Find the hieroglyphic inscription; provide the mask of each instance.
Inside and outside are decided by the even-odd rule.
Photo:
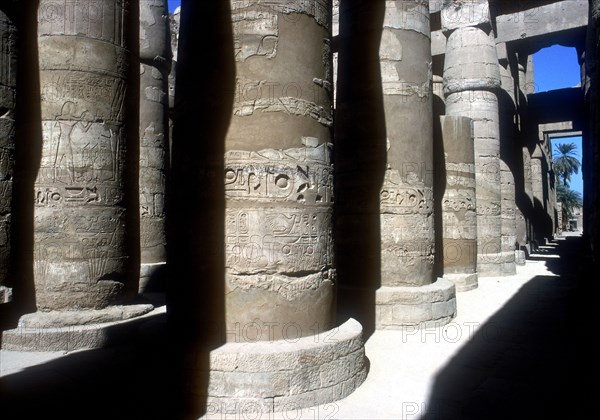
[[[433,190],[420,181],[412,181],[410,179],[403,179],[397,170],[387,169],[382,189],[380,195],[380,204],[382,213],[402,214],[415,214],[428,215],[433,212]]]
[[[97,39],[124,46],[124,32],[123,28],[125,15],[124,0],[41,0],[38,10],[39,33],[47,35],[75,35]]]
[[[43,112],[45,117],[60,120],[74,120],[117,121],[122,122],[124,117],[123,109],[124,103],[126,82],[124,77],[117,77],[88,72],[58,70],[48,71],[41,73]]]
[[[130,3],[122,0],[41,0],[38,15],[38,41],[40,72],[42,127],[42,145],[40,165],[34,187],[34,276],[38,305],[41,310],[92,307],[103,307],[118,299],[128,272],[127,227],[124,171],[127,163],[126,130],[127,79],[130,57],[126,46],[123,28]],[[59,300],[49,297],[52,291],[62,292]]]
[[[299,13],[313,17],[318,24],[326,28],[330,29],[331,0],[231,0],[231,7],[234,22],[247,16],[251,17],[277,13],[283,15],[283,19],[292,23],[297,22]]]
[[[117,126],[111,128],[106,124],[99,124],[81,120],[59,120],[57,121],[43,121],[43,138],[42,159],[38,179],[39,184],[51,183],[53,185],[84,186],[92,188],[98,184],[106,182],[118,183],[121,177],[123,158],[125,151],[122,142],[121,128]]]
[[[228,209],[226,213],[226,265],[231,273],[238,274],[243,273],[278,272],[293,273],[291,272],[319,271],[331,265],[332,251],[332,238],[331,211],[327,209],[309,211],[297,209],[279,209],[249,208],[244,210]]]
[[[118,271],[122,264],[121,255],[124,250],[122,243],[124,219],[124,211],[107,208],[85,215],[76,213],[72,211],[67,212],[51,208],[37,210],[34,222],[38,228],[34,250],[35,272],[45,284],[45,290],[50,290],[54,287],[60,287],[65,283],[73,283],[94,284],[98,281],[107,273]]]
[[[290,201],[306,204],[331,204],[333,200],[333,180],[332,167],[330,163],[330,145],[323,144],[314,148],[299,148],[280,151],[271,149],[255,152],[231,151],[226,154],[225,183],[226,195],[228,199],[250,199],[260,201]]]
[[[255,8],[249,7],[240,12],[232,14],[235,56],[237,61],[244,61],[248,58],[254,56],[263,56],[268,58],[272,58],[276,55],[278,42],[279,31],[278,18],[277,14],[268,9],[264,10],[258,10]]]
[[[227,266],[232,273],[290,272],[319,271],[332,265],[332,231],[331,220],[333,197],[333,179],[329,143],[309,147],[280,150],[268,149],[255,152],[243,151],[231,151],[226,154],[225,188],[228,205],[226,216],[226,244]]]
[[[286,300],[291,301],[303,295],[308,291],[314,291],[320,289],[325,282],[335,283],[335,278],[336,274],[335,270],[331,269],[326,271],[291,279],[287,276],[277,275],[261,274],[249,276],[245,275],[241,276],[228,274],[227,279],[227,292],[237,289],[247,290],[258,289],[276,293],[284,297]]]
[[[0,11],[0,293],[0,304],[4,303],[9,300],[10,290],[5,285],[10,267],[10,240],[13,184],[15,136],[14,116],[15,108],[17,64],[16,47],[17,31],[15,26],[4,12]]]

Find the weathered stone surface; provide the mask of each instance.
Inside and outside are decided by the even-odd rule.
[[[442,138],[445,161],[446,184],[442,201],[442,247],[444,267],[444,278],[455,281],[457,291],[469,290],[477,286],[477,212],[475,172],[472,120],[466,117],[442,116],[441,121]]]
[[[562,0],[564,1],[546,2],[551,4],[543,5],[539,7],[526,7],[532,4],[523,3],[524,7],[516,13],[499,14],[496,18],[497,36],[498,42],[507,42],[538,37],[550,34],[558,33],[585,27],[588,22],[588,1],[584,0]]]
[[[477,270],[480,276],[501,275],[501,195],[500,162],[498,91],[500,87],[500,74],[495,44],[492,36],[478,28],[472,27],[459,28],[451,34],[448,39],[444,73],[444,91],[446,95],[446,114],[452,116],[466,116],[473,119],[473,128],[475,152],[478,247]]]
[[[433,281],[434,244],[432,174],[433,164],[432,99],[431,91],[432,81],[429,12],[428,2],[418,1],[387,1],[386,6],[379,54],[382,79],[383,96],[387,141],[387,167],[380,196],[381,228],[381,283],[385,286],[417,286],[429,284]]]
[[[152,305],[134,305],[102,309],[101,310],[52,312],[29,314],[22,318],[17,328],[2,332],[2,349],[14,351],[37,351],[41,352],[60,351],[72,351],[86,349],[94,349],[129,341],[140,326],[148,317],[164,312],[164,307],[152,310]],[[82,322],[90,322],[86,326]]]
[[[127,28],[130,24],[129,3],[115,2],[107,0],[78,2],[42,0],[39,7],[38,20],[38,39],[40,71],[43,142],[40,168],[35,183],[34,244],[34,270],[37,306],[40,311],[59,310],[99,309],[122,301],[135,292],[139,270],[135,251],[136,239],[128,235],[138,219],[128,212],[128,204],[133,204],[137,210],[137,199],[132,197],[138,182],[130,180],[137,167],[134,154],[129,153],[132,147],[137,147],[136,137],[128,124],[131,104],[128,82],[136,59],[132,58]]]
[[[515,81],[512,76],[510,67],[505,67],[499,66],[501,77],[501,98],[499,110],[500,114],[500,170],[501,192],[502,238],[502,274],[507,275],[516,274],[515,255],[516,233],[516,216],[517,210],[515,194],[515,176],[513,172],[515,143],[517,103],[515,96]]]
[[[445,325],[456,315],[456,301],[455,297],[456,291],[454,283],[444,278],[439,278],[435,283],[418,287],[382,287],[376,291],[376,325],[378,329],[399,329],[411,326],[425,327]]]
[[[11,288],[9,288],[9,278],[11,259],[10,237],[11,227],[12,199],[14,162],[15,134],[14,118],[16,94],[17,53],[16,49],[17,37],[17,30],[11,19],[0,9],[0,304],[7,302],[11,299]]]
[[[19,327],[26,328],[52,328],[98,324],[127,320],[147,313],[153,309],[152,305],[147,304],[145,305],[117,306],[111,306],[107,308],[98,310],[68,311],[59,311],[39,312],[23,315],[19,320]]]
[[[478,288],[478,277],[476,273],[474,274],[450,274],[444,275],[444,279],[445,278],[451,281],[455,284],[456,290],[458,292],[464,292],[472,290]]]
[[[140,199],[140,235],[141,261],[140,292],[145,291],[148,283],[159,279],[163,272],[160,263],[166,263],[165,203],[166,199],[166,180],[169,168],[169,126],[168,109],[169,105],[168,80],[171,63],[171,46],[167,0],[140,1],[140,170],[139,177]]]
[[[242,412],[249,414],[285,411],[317,405],[341,399],[353,392],[366,378],[366,362],[362,337],[362,328],[357,321],[350,319],[339,327],[308,337],[273,341],[241,342],[230,342],[211,352],[210,357],[211,369],[208,388],[208,410],[214,413],[238,414]]]
[[[237,77],[237,86],[232,119],[226,139],[225,168],[226,215],[225,222],[226,282],[226,323],[228,332],[240,329],[249,333],[238,336],[237,340],[267,340],[272,332],[276,339],[285,338],[284,325],[293,324],[302,336],[313,335],[315,329],[322,331],[333,327],[335,270],[333,264],[332,210],[333,206],[333,170],[331,156],[332,96],[331,30],[330,26],[331,2],[324,0],[305,2],[286,1],[272,2],[252,1],[232,1],[232,16]]]
[[[442,29],[447,31],[459,28],[472,27],[479,25],[491,25],[490,6],[488,0],[452,0],[450,1],[444,1],[441,11]]]

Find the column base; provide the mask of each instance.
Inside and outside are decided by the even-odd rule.
[[[8,303],[12,301],[12,289],[4,286],[0,286],[0,304]]]
[[[429,285],[417,287],[381,287],[376,292],[376,329],[401,329],[408,326],[426,328],[441,326],[450,322],[456,315],[456,291],[454,283],[444,278],[438,278],[436,282]]]
[[[162,262],[158,263],[141,264],[138,294],[162,292],[165,288],[166,266],[166,262]]]
[[[486,277],[496,277],[504,275],[503,270],[502,257],[504,256],[500,253],[493,254],[478,254],[477,261],[477,270],[479,278]]]
[[[503,276],[508,276],[515,275],[516,273],[515,253],[514,249],[512,250],[502,252],[502,265],[501,270]]]
[[[74,350],[100,348],[114,342],[121,335],[127,338],[127,328],[131,322],[151,312],[154,307],[148,304],[113,306],[100,310],[62,311],[39,312],[23,315],[19,320],[17,328],[2,332],[2,349],[14,351],[76,351]]]
[[[244,414],[268,413],[294,410],[332,402],[345,398],[361,385],[367,376],[367,368],[361,324],[351,318],[341,326],[320,334],[293,340],[282,340],[267,342],[241,343],[228,343],[211,352],[210,357],[210,370],[207,403],[207,413]]]
[[[478,288],[478,277],[477,273],[465,274],[467,273],[457,273],[453,274],[445,274],[444,278],[454,283],[457,292],[464,292],[472,290]]]
[[[526,251],[522,250],[515,250],[515,264],[521,266],[527,265],[526,264]]]

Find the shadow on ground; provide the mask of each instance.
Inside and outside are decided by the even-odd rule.
[[[171,396],[168,391],[171,387],[169,354],[165,337],[165,314],[156,316],[139,327],[126,345],[116,345],[102,349],[76,352],[56,360],[28,368],[23,371],[0,378],[0,417],[7,420],[14,419],[57,417],[63,419],[161,419],[172,418]]]
[[[598,372],[598,366],[593,356],[597,351],[597,345],[593,344],[598,318],[594,308],[594,298],[599,287],[593,277],[582,238],[573,238],[557,241],[556,249],[561,259],[545,259],[549,271],[560,276],[537,276],[523,286],[517,294],[485,324],[481,326],[470,342],[436,376],[429,402],[423,410],[425,420],[442,419],[500,419],[585,418],[589,416],[591,403],[594,399],[591,382]]]

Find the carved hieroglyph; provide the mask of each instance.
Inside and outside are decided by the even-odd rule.
[[[38,37],[42,107],[43,145],[40,168],[35,182],[34,247],[34,272],[38,310],[102,308],[123,299],[130,276],[137,271],[131,267],[127,233],[125,172],[128,168],[126,127],[127,81],[130,61],[126,33],[129,3],[110,0],[41,0],[38,13]]]
[[[450,116],[466,116],[473,119],[473,126],[477,192],[478,268],[479,276],[501,275],[501,189],[498,91],[500,87],[500,74],[495,44],[492,36],[475,27],[464,27],[456,30],[450,35],[447,42],[444,75],[444,93],[446,97],[446,114]]]
[[[226,141],[225,168],[226,215],[226,321],[228,330],[255,331],[251,334],[236,335],[238,340],[253,341],[285,338],[291,327],[300,336],[314,335],[333,326],[335,271],[333,267],[332,213],[333,197],[333,179],[331,153],[332,102],[330,28],[330,0],[292,1],[231,1],[237,76],[237,85],[232,119]]]
[[[419,286],[432,283],[434,254],[433,197],[432,189],[433,175],[433,147],[431,86],[432,82],[429,11],[428,1],[386,1],[385,17],[379,53],[383,88],[388,149],[387,154],[387,169],[380,195],[381,229],[381,281],[383,286]]]
[[[165,202],[166,179],[169,165],[169,133],[168,110],[169,103],[168,78],[171,62],[171,47],[167,0],[145,0],[140,2],[140,165],[139,184],[140,190],[140,223],[141,273],[140,290],[144,290],[146,283],[166,261]]]
[[[500,130],[501,136],[500,143],[501,205],[502,231],[502,271],[504,275],[511,275],[516,274],[515,254],[517,209],[515,195],[515,177],[511,167],[514,161],[515,139],[515,126],[517,107],[514,93],[515,87],[515,82],[512,76],[510,67],[501,66],[499,68],[501,76],[501,86],[504,99],[500,105]]]
[[[10,290],[7,285],[10,261],[10,225],[12,209],[12,197],[14,161],[15,133],[14,120],[16,85],[16,28],[6,14],[0,9],[0,305],[10,299]]]
[[[446,182],[442,202],[442,246],[444,269],[444,277],[454,282],[458,291],[466,291],[477,287],[477,237],[476,188],[472,123],[471,118],[443,116],[441,120],[442,136],[444,153]]]

